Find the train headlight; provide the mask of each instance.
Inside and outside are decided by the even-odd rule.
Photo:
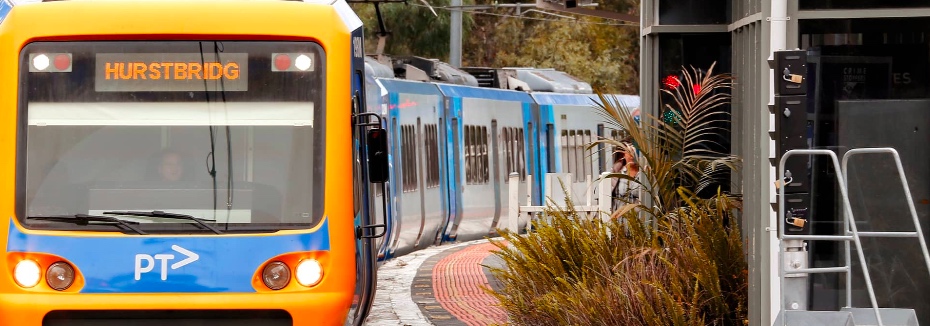
[[[74,268],[67,263],[59,261],[51,265],[46,272],[46,283],[52,288],[59,291],[65,290],[71,286],[74,280],[75,273],[74,272]]]
[[[270,289],[275,290],[279,290],[285,287],[290,282],[290,271],[287,265],[279,261],[271,262],[263,269],[262,276],[263,283]]]
[[[295,272],[298,283],[304,286],[308,287],[318,284],[322,277],[322,266],[316,259],[307,259],[302,261],[298,264]]]
[[[17,263],[14,269],[14,279],[19,285],[25,288],[30,288],[36,286],[40,280],[41,274],[40,268],[37,262],[26,259]]]

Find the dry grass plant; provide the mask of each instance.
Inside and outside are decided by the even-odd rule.
[[[570,198],[561,209],[550,203],[546,218],[534,221],[534,232],[524,235],[500,231],[504,241],[494,241],[499,249],[496,253],[505,263],[503,268],[489,267],[503,287],[499,292],[487,290],[497,297],[514,325],[744,325],[747,320],[747,269],[737,219],[739,200],[721,192],[709,199],[700,198],[694,194],[709,183],[701,176],[722,166],[738,169],[738,158],[722,153],[709,152],[701,143],[707,140],[707,133],[719,132],[712,122],[725,117],[718,108],[729,99],[725,92],[716,92],[729,86],[729,76],[713,74],[713,65],[705,75],[693,69],[685,75],[682,87],[669,93],[676,101],[668,106],[678,124],[672,124],[654,117],[646,117],[640,127],[626,108],[620,107],[617,100],[601,95],[601,110],[618,128],[626,131],[639,151],[645,201],[623,205],[606,221],[574,212]],[[597,142],[619,145],[615,140],[602,139]],[[700,85],[700,92],[690,92],[694,84]],[[641,181],[621,175],[612,175],[635,182]]]

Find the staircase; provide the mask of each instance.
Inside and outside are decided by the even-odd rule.
[[[785,186],[779,187],[778,216],[779,259],[780,309],[775,325],[789,326],[802,325],[847,326],[869,325],[886,326],[917,326],[918,323],[914,309],[884,308],[878,307],[867,263],[863,253],[860,239],[865,237],[888,238],[917,238],[921,247],[925,264],[930,271],[930,256],[920,226],[913,199],[910,192],[899,155],[893,148],[861,148],[850,150],[844,154],[841,167],[835,153],[831,150],[803,149],[786,151],[778,164],[779,180],[785,180],[785,162],[788,157],[795,155],[823,155],[831,158],[835,170],[841,172],[836,174],[838,184],[842,197],[845,235],[789,235],[784,232],[788,222],[785,209]],[[915,228],[915,232],[858,232],[849,200],[847,182],[847,169],[849,157],[864,154],[891,154],[895,161]],[[795,303],[786,309],[786,278],[802,277],[814,273],[846,273],[846,306],[839,311],[809,311]],[[785,263],[786,256],[798,257],[798,249],[803,247],[803,241],[843,241],[845,245],[845,265],[836,267],[806,268],[806,261],[800,262],[795,260],[790,264]],[[854,243],[872,307],[862,308],[851,307],[852,296],[851,289],[851,252],[850,243]],[[789,252],[789,248],[797,250]]]

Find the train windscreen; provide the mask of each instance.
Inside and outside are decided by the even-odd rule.
[[[87,215],[112,217],[138,224],[139,229],[151,232],[188,232],[200,229],[195,221],[179,218],[166,218],[154,211],[197,217],[223,230],[256,231],[314,227],[322,218],[323,204],[325,105],[324,50],[315,42],[184,41],[33,42],[21,52],[19,128],[17,148],[17,216],[29,228],[81,230],[115,230],[103,220],[77,224],[63,218]]]

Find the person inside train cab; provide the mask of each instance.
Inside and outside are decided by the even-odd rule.
[[[162,150],[155,155],[152,160],[149,167],[148,178],[151,180],[155,180],[165,184],[171,184],[180,183],[188,180],[186,165],[186,156],[179,151],[171,148],[167,148]]]
[[[179,153],[172,151],[167,151],[162,154],[160,165],[158,167],[158,171],[163,181],[178,181],[184,176],[184,170],[182,162],[182,158]]]
[[[612,209],[615,210],[628,203],[639,203],[639,197],[641,184],[617,177],[613,179],[613,185],[611,195],[613,199],[612,204]],[[614,163],[612,169],[612,173],[617,173],[624,174],[632,178],[636,178],[640,168],[633,154],[635,151],[634,147],[629,142],[622,142],[622,147],[614,152]]]

